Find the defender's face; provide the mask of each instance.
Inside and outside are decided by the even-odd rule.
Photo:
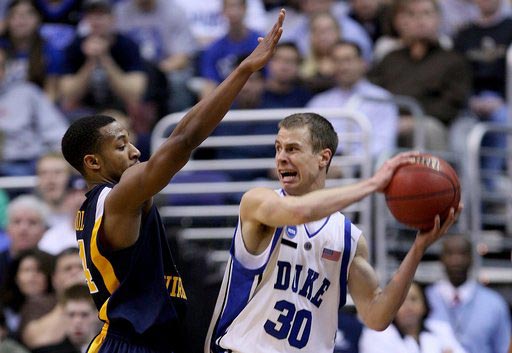
[[[302,195],[306,193],[323,187],[322,173],[326,174],[321,167],[322,158],[320,153],[314,153],[311,145],[309,129],[306,126],[301,128],[287,129],[281,128],[278,133],[275,144],[276,153],[275,158],[278,177],[281,184],[286,193],[290,195]]]
[[[139,162],[140,152],[130,141],[128,132],[122,125],[117,122],[114,122],[100,129],[100,131],[104,137],[101,148],[101,152],[99,156],[103,175],[108,179],[118,182],[125,170]]]

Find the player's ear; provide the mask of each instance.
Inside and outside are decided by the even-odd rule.
[[[83,160],[85,168],[85,169],[98,170],[100,167],[99,161],[96,155],[92,154],[88,154],[84,156]]]
[[[332,156],[332,152],[330,149],[326,148],[322,150],[319,155],[320,161],[320,165],[322,168],[326,168],[328,166]]]

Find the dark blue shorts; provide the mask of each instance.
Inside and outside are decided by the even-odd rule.
[[[153,349],[149,347],[131,342],[129,339],[108,331],[108,326],[105,324],[101,331],[90,344],[86,353],[162,353],[162,351]],[[172,351],[168,351],[164,353],[172,353]]]

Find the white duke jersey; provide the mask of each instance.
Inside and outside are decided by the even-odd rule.
[[[338,310],[346,303],[347,285],[349,267],[354,256],[361,231],[352,224],[341,212],[337,212],[319,221],[293,226],[288,226],[276,229],[268,248],[260,255],[255,256],[248,253],[243,243],[239,218],[231,248],[231,255],[228,262],[205,344],[205,353],[233,352],[248,353],[296,352],[333,353],[338,321]],[[284,191],[279,190],[280,196]]]

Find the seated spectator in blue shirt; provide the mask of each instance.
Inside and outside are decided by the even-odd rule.
[[[262,35],[248,28],[244,23],[244,19],[246,11],[246,0],[223,0],[223,14],[227,19],[229,24],[228,33],[218,40],[214,42],[206,49],[201,58],[200,71],[201,76],[207,80],[204,85],[199,96],[203,97],[213,90],[214,88],[232,72],[239,57],[249,53],[258,45],[258,37],[262,37]]]
[[[82,13],[82,4],[83,0],[36,0],[34,4],[42,17],[41,33],[45,39],[49,41],[52,45],[62,51],[75,37],[78,25],[81,19]]]
[[[447,278],[439,281],[427,288],[426,293],[431,309],[431,317],[448,323],[452,328],[456,337],[468,353],[508,353],[511,337],[511,322],[509,308],[507,304],[500,294],[480,284],[477,280],[470,277],[470,271],[472,264],[472,245],[468,238],[460,234],[445,237],[443,242],[440,258]]]
[[[291,108],[304,107],[313,95],[302,83],[299,77],[300,66],[302,59],[301,55],[296,45],[290,42],[284,42],[277,45],[274,55],[268,65],[267,74],[265,82],[265,89],[263,93],[261,108]]]
[[[39,13],[34,0],[14,0],[9,3],[5,20],[6,24],[6,29],[4,33],[0,38],[0,46],[5,49],[8,56],[6,79],[7,82],[23,81],[29,81],[41,87],[52,101],[56,101],[57,97],[57,86],[59,77],[62,73],[63,53],[55,47],[42,36],[40,32],[41,24],[41,14]]]
[[[88,34],[84,37],[77,37],[66,50],[66,57],[64,69],[65,74],[62,79],[61,84],[62,108],[72,119],[75,114],[92,113],[109,108],[118,108],[137,114],[146,88],[146,77],[142,60],[136,43],[127,37],[116,32],[114,19],[110,3],[106,0],[85,0],[84,5],[84,24],[88,29]]]
[[[345,41],[338,41],[331,50],[331,58],[335,68],[334,77],[338,86],[329,90],[314,96],[307,106],[311,108],[342,108],[353,109],[365,115],[371,124],[370,149],[374,158],[378,158],[380,153],[390,153],[396,146],[398,134],[398,126],[399,118],[397,106],[391,100],[393,95],[384,89],[367,81],[366,76],[366,65],[360,49],[356,43]],[[350,131],[352,127],[344,120],[331,119],[331,122],[338,133]],[[363,146],[349,146],[341,143],[340,150],[349,149],[360,151]]]

